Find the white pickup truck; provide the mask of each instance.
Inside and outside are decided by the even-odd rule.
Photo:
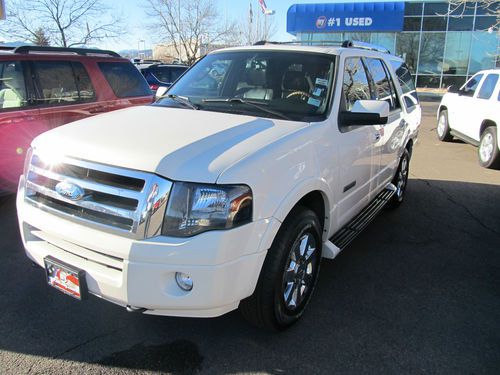
[[[314,290],[322,257],[333,258],[358,234],[385,205],[396,207],[403,201],[412,149],[416,140],[421,113],[411,76],[403,60],[369,45],[346,43],[341,47],[309,47],[272,44],[220,50],[210,54],[193,66],[153,105],[126,109],[80,121],[44,133],[33,141],[19,185],[17,203],[20,228],[27,256],[45,269],[48,283],[66,294],[84,300],[89,293],[125,307],[130,311],[161,315],[193,317],[215,317],[240,307],[244,316],[254,324],[269,329],[285,329],[301,316]]]

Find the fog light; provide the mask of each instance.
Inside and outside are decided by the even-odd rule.
[[[176,272],[175,277],[177,283],[180,288],[185,291],[189,291],[192,290],[193,286],[193,282],[189,275],[186,274],[181,272]]]

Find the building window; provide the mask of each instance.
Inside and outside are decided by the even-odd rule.
[[[413,33],[400,33],[396,34],[396,54],[404,59],[412,71],[416,72],[418,58],[419,44],[420,37],[419,33],[411,32]]]
[[[444,2],[440,3],[425,3],[424,11],[424,15],[434,16],[437,15],[444,15],[448,13],[448,3]]]
[[[420,31],[421,27],[422,17],[406,17],[404,18],[403,29],[405,31]]]
[[[394,52],[395,46],[395,34],[393,33],[374,33],[372,34],[371,35],[371,43],[374,44],[381,46],[388,49],[392,53]]]
[[[468,31],[472,30],[473,26],[474,17],[455,17],[451,16],[449,19],[448,28],[449,31]]]
[[[419,65],[417,71],[418,74],[441,74],[445,40],[445,33],[422,33],[422,43],[420,53]]]
[[[491,69],[495,67],[498,44],[498,39],[495,33],[481,32],[477,31],[472,33],[472,46],[470,56],[470,65],[468,74],[473,74],[481,70],[487,69]]]
[[[451,74],[466,75],[467,71],[471,41],[471,33],[455,32],[448,32],[444,57],[443,74]]]
[[[442,81],[442,88],[447,88],[452,85],[454,85],[457,87],[461,87],[466,81],[467,77],[463,75],[459,76],[448,76],[444,75]]]
[[[425,31],[446,31],[447,23],[447,18],[445,17],[424,17],[423,22],[422,30]]]
[[[418,15],[418,16],[422,15],[423,4],[421,3],[408,3],[408,1],[405,5],[405,16],[410,15]]]
[[[480,17],[476,17],[475,26],[474,25],[474,30],[482,31],[486,31],[491,27],[495,26],[496,22],[497,22],[497,18],[493,16],[482,16]]]

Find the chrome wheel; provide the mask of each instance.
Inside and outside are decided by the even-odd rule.
[[[283,301],[287,309],[292,310],[296,309],[302,303],[312,287],[314,283],[314,275],[316,271],[317,263],[316,259],[317,255],[317,244],[314,235],[309,232],[301,236],[294,244],[287,260],[283,277],[282,290]]]
[[[396,184],[396,189],[397,187],[396,194],[399,200],[403,195],[406,187],[408,175],[408,160],[405,156],[401,161]]]
[[[437,128],[437,132],[439,137],[443,137],[445,131],[446,125],[446,121],[445,116],[442,112],[439,117]]]
[[[479,155],[481,159],[482,162],[486,163],[491,159],[494,149],[494,141],[493,137],[491,133],[486,133],[481,140],[479,151]]]

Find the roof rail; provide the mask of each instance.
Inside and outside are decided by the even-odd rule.
[[[376,51],[384,53],[390,53],[390,52],[387,48],[373,44],[364,42],[349,40],[347,40],[342,43],[342,47],[349,48],[356,48],[369,50]]]
[[[10,46],[0,45],[0,51],[8,51],[13,50],[17,47]]]
[[[386,53],[390,53],[390,51],[384,47],[368,43],[357,41],[348,40],[342,41],[296,41],[282,42],[268,41],[262,40],[254,43],[255,46],[266,45],[274,45],[272,44],[281,45],[288,45],[323,46],[338,46],[346,48],[356,48],[369,50],[381,52]]]
[[[31,52],[39,52],[43,53],[47,52],[62,53],[69,53],[86,56],[93,55],[107,55],[113,57],[122,57],[118,53],[108,50],[95,49],[79,48],[51,47],[45,46],[31,46],[26,45],[22,46],[19,46],[12,51],[15,53],[29,54]]]

